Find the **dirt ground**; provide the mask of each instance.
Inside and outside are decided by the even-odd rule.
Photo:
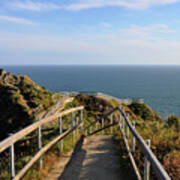
[[[116,147],[113,143],[112,137],[111,136],[103,135],[97,135],[95,136],[91,136],[84,139],[77,150],[73,153],[68,155],[58,162],[55,169],[48,175],[47,180],[120,180],[121,175],[118,163],[119,163],[119,158],[117,152]]]

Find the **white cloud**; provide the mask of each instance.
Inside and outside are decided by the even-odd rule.
[[[156,5],[162,5],[171,4],[179,2],[179,0],[125,0],[127,1],[121,0],[92,0],[81,0],[76,3],[70,5],[66,7],[66,9],[71,10],[80,10],[92,8],[99,8],[111,6],[112,7],[124,7],[130,9],[146,9]]]
[[[0,52],[7,52],[10,56],[14,52],[20,57],[22,53],[29,52],[28,57],[32,55],[35,59],[39,60],[39,54],[41,54],[41,58],[47,58],[48,52],[58,59],[61,58],[61,59],[66,58],[62,55],[67,54],[72,55],[72,59],[78,59],[81,61],[87,58],[87,63],[100,59],[106,58],[107,62],[114,63],[121,63],[148,64],[146,63],[155,64],[166,64],[171,63],[175,64],[180,64],[180,38],[172,39],[171,37],[168,39],[163,39],[168,35],[166,34],[161,38],[160,36],[156,36],[155,32],[169,29],[167,25],[163,24],[159,24],[146,27],[142,27],[135,25],[130,26],[129,28],[123,29],[116,33],[108,33],[88,35],[84,35],[80,34],[75,36],[52,36],[36,34],[37,35],[29,35],[6,33],[0,33]],[[38,53],[37,57],[33,56],[34,52]]]
[[[22,1],[16,0],[18,1],[12,1],[8,3],[8,6],[14,9],[21,9],[25,10],[38,11],[47,11],[51,10],[62,9],[62,7],[54,3],[47,2],[41,3],[43,2],[37,2],[36,0],[36,2],[29,0]]]
[[[123,0],[77,0],[73,3],[66,4],[64,5],[60,5],[59,3],[47,2],[27,0],[24,1],[20,0],[15,0],[17,1],[12,1],[8,3],[9,7],[16,9],[20,9],[36,11],[43,11],[52,10],[63,9],[73,11],[77,11],[87,9],[95,8],[112,7],[122,7],[130,9],[145,9],[149,8],[153,6],[163,5],[172,4],[180,2],[180,0],[125,0],[127,1]]]
[[[27,25],[31,25],[36,24],[31,21],[23,18],[19,18],[11,16],[0,15],[0,21],[7,21],[11,22],[16,23]]]
[[[143,36],[148,35],[153,33],[156,34],[154,33],[158,34],[156,33],[160,34],[160,33],[162,34],[167,33],[165,34],[170,33],[175,33],[176,31],[169,28],[168,25],[164,24],[155,24],[157,25],[146,26],[142,27],[144,26],[133,25],[129,25],[131,26],[125,29],[121,29],[121,32],[131,33],[131,35],[138,35]]]
[[[99,24],[106,28],[111,28],[112,26],[112,25],[106,22],[103,22]]]

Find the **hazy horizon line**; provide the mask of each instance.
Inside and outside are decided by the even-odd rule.
[[[2,66],[180,66],[180,64],[0,64],[0,68]]]

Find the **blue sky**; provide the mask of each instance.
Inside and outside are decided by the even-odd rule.
[[[180,0],[50,0],[0,0],[0,64],[22,65],[29,64],[164,64],[175,64],[180,65]]]

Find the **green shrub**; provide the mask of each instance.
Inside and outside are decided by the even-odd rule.
[[[135,115],[140,117],[146,121],[162,121],[162,118],[155,112],[150,109],[147,105],[143,103],[144,104],[140,103],[134,102],[129,105],[128,106],[133,112]]]
[[[180,130],[180,120],[176,115],[172,115],[168,117],[167,121],[167,125],[170,127],[174,126],[179,132]]]

